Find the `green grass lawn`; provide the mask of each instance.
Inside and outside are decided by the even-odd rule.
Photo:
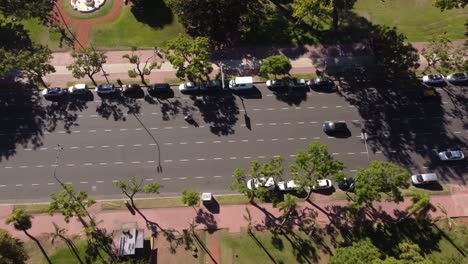
[[[49,28],[43,25],[36,19],[28,19],[28,20],[21,21],[25,28],[25,29],[29,31],[29,35],[31,39],[34,43],[38,43],[49,47],[53,51],[66,51],[72,49],[66,43],[65,41],[61,42],[61,33],[53,31]],[[76,32],[75,28],[71,27],[71,32]]]
[[[250,236],[245,230],[238,234],[231,234],[222,230],[221,237],[221,263],[251,263],[254,259],[256,264],[279,263],[325,263],[329,256],[323,254],[306,234],[301,232],[296,232],[297,238],[290,236],[279,235],[274,237],[271,232],[261,232],[255,231],[254,236]]]
[[[115,21],[94,25],[90,34],[90,42],[96,47],[107,49],[128,49],[129,47],[136,46],[140,48],[151,48],[164,46],[167,41],[174,38],[179,34],[183,33],[183,26],[174,18],[172,23],[161,28],[155,28],[140,22],[136,19],[131,11],[130,6],[127,6],[122,9],[120,16]]]
[[[451,39],[464,39],[465,26],[464,25],[468,17],[468,9],[456,9],[442,12],[437,8],[433,6],[433,0],[393,0],[389,1],[369,0],[358,0],[355,5],[354,10],[357,14],[366,18],[373,23],[384,25],[397,27],[400,32],[405,34],[410,42],[419,41],[429,41],[432,36],[442,34],[446,32]]]

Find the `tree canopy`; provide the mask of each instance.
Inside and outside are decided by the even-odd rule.
[[[102,64],[105,64],[107,57],[104,52],[100,51],[96,51],[91,48],[85,48],[80,50],[74,50],[71,55],[74,59],[73,63],[67,66],[67,67],[72,73],[74,77],[79,79],[88,76],[97,87],[97,84],[93,77],[97,73],[101,70]]]
[[[196,82],[209,80],[209,75],[213,69],[210,59],[210,46],[207,38],[203,37],[197,37],[193,39],[180,34],[177,38],[168,41],[166,55],[167,60],[172,64],[174,69],[176,69],[176,76],[181,79]]]
[[[355,198],[352,204],[354,206],[361,206],[359,205],[371,206],[372,202],[377,201],[381,201],[383,192],[387,195],[387,200],[397,202],[403,201],[403,197],[399,188],[409,188],[409,179],[410,175],[408,171],[399,165],[390,162],[382,161],[372,161],[367,169],[359,168],[354,177],[355,183]]]
[[[456,8],[463,8],[468,4],[468,0],[435,0],[435,1],[434,5],[442,10],[442,11],[451,9]]]
[[[291,63],[287,57],[283,55],[273,55],[275,56],[271,56],[264,59],[260,68],[260,71],[265,74],[272,74],[276,77],[278,75],[288,75],[292,67]]]
[[[178,0],[169,0],[168,4],[186,30],[189,35],[194,36],[203,36],[215,42],[229,42],[238,37],[238,32],[243,28],[244,18],[251,12],[253,5],[258,5],[257,1],[241,0],[198,0],[194,1]]]
[[[137,47],[132,47],[132,53],[123,55],[123,58],[127,58],[130,63],[135,65],[135,69],[128,70],[128,73],[129,77],[134,78],[138,76],[139,76],[141,81],[144,85],[148,85],[147,84],[145,80],[145,76],[150,75],[152,70],[155,69],[159,69],[161,66],[161,64],[154,60],[154,55],[146,59],[143,65],[140,64],[142,64],[141,59],[141,55],[134,53],[137,51]]]
[[[27,262],[28,256],[27,252],[24,246],[23,242],[18,239],[11,236],[7,231],[0,229],[0,262],[6,264],[22,264]]]
[[[182,202],[188,206],[192,206],[192,207],[198,204],[200,199],[199,193],[197,192],[185,189],[183,189],[182,192]]]
[[[295,161],[290,167],[291,174],[296,183],[304,189],[316,184],[318,179],[323,179],[327,178],[336,180],[337,181],[342,179],[346,176],[343,172],[345,166],[341,161],[337,160],[329,153],[326,145],[320,142],[314,142],[309,145],[308,149],[299,151],[295,157]],[[310,191],[308,196],[309,198],[311,193]]]

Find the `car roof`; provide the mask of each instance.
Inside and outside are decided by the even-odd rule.
[[[167,83],[154,83],[152,84],[151,84],[148,86],[156,89],[170,89],[170,85]]]
[[[88,86],[86,84],[82,83],[78,84],[75,84],[73,87],[76,89],[84,89]]]

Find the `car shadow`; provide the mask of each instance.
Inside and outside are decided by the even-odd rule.
[[[279,88],[269,88],[275,96],[276,100],[284,102],[288,104],[289,105],[294,105],[298,106],[299,105],[303,102],[307,100],[307,93],[310,89],[306,86],[307,87],[297,88],[291,88],[287,87]]]
[[[413,185],[415,188],[422,189],[430,191],[441,191],[443,190],[443,186],[438,182],[436,182],[429,184]]]
[[[330,136],[336,138],[348,138],[352,136],[352,134],[350,130],[349,129],[345,131],[333,132],[323,132],[328,136]]]
[[[122,92],[123,96],[130,98],[136,99],[140,99],[145,97],[145,94],[142,88],[139,89],[135,91],[129,92]]]
[[[331,195],[336,191],[335,187],[330,187],[332,188],[324,189],[312,190],[312,192],[316,194],[327,195],[327,196]]]
[[[147,93],[152,97],[162,100],[171,99],[169,98],[174,98],[175,94],[174,91],[170,90],[172,91],[162,92],[156,92],[152,91]]]
[[[241,97],[245,99],[260,99],[262,98],[262,94],[260,90],[255,86],[251,89],[241,90],[231,90],[231,93],[237,96]]]
[[[198,109],[202,117],[204,122],[209,125],[210,131],[214,134],[221,136],[222,135],[230,135],[235,133],[234,127],[238,120],[238,116],[240,111],[235,98],[230,92],[227,91],[214,96],[206,95],[196,97],[192,97],[193,102],[193,106]]]

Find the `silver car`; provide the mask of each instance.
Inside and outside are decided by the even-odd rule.
[[[62,88],[58,87],[55,87],[51,88],[47,88],[43,90],[42,91],[42,95],[46,98],[55,98],[63,96],[65,94],[65,90]]]
[[[443,161],[448,161],[463,160],[464,158],[464,154],[462,151],[456,150],[458,151],[444,151],[439,153],[439,158]]]

